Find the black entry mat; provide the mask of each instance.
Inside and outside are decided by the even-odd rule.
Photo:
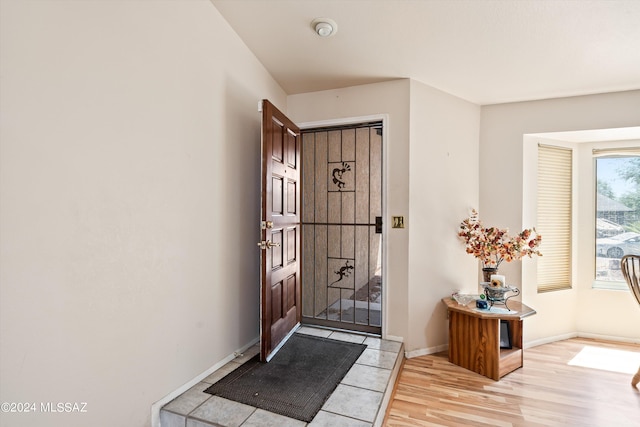
[[[306,422],[310,422],[367,346],[363,345],[298,334],[294,334],[268,363],[261,363],[258,356],[245,363],[210,387],[205,392]]]

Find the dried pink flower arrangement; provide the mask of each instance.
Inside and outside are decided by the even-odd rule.
[[[526,256],[530,257],[534,255],[543,256],[538,248],[541,242],[541,237],[534,228],[525,230],[514,236],[508,236],[508,229],[502,229],[495,227],[484,228],[478,217],[478,213],[474,208],[470,216],[461,223],[458,235],[466,244],[466,252],[481,260],[483,268],[498,268],[503,261],[509,262],[520,259]]]

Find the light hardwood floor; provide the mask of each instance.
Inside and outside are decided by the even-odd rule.
[[[633,363],[640,359],[640,345],[574,338],[526,349],[524,353],[524,366],[497,381],[492,380],[448,362],[446,352],[406,360],[398,377],[395,390],[384,423],[387,427],[410,426],[536,426],[624,427],[640,426],[640,390],[631,387],[631,379],[639,366],[637,364],[631,374],[573,365],[579,359],[592,360],[595,365],[607,368],[619,368],[624,365],[624,357],[630,355]]]

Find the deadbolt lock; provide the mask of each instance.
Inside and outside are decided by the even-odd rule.
[[[271,249],[271,248],[280,246],[280,243],[272,242],[268,240],[264,241],[262,241],[257,243],[257,246],[259,246],[261,250]]]
[[[268,229],[272,229],[273,227],[273,221],[261,221],[261,229],[263,230]]]

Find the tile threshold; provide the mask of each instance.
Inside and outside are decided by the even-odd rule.
[[[302,326],[295,333],[364,344],[368,347],[352,367],[312,421],[308,423],[243,404],[204,393],[205,389],[225,376],[243,363],[259,353],[259,344],[254,345],[241,356],[231,361],[167,404],[160,411],[160,427],[271,427],[332,427],[338,425],[342,427],[378,427],[382,425],[403,357],[403,343],[352,333]]]

